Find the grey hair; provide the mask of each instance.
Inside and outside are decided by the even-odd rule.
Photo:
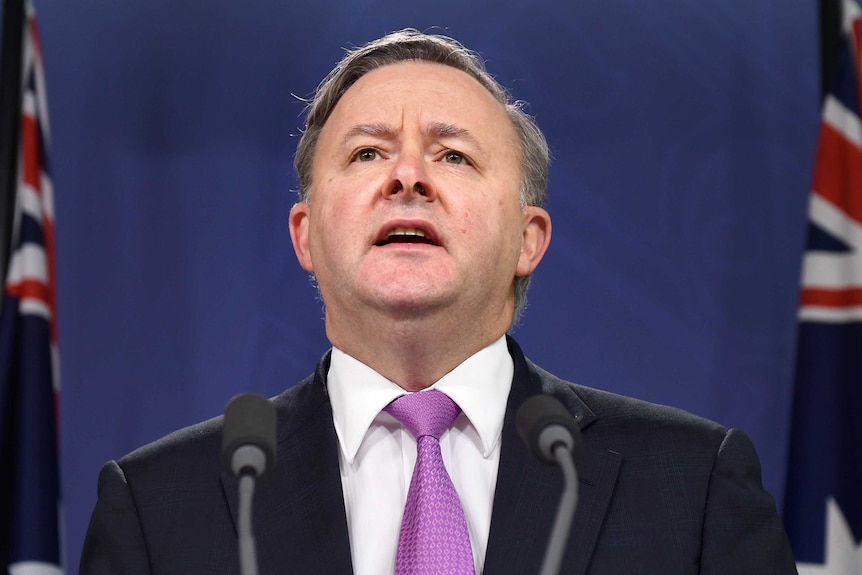
[[[514,100],[507,90],[489,74],[481,57],[455,40],[446,36],[426,34],[414,29],[405,29],[387,35],[358,48],[350,50],[318,86],[306,109],[305,129],[298,144],[294,164],[299,180],[299,194],[301,201],[309,202],[311,196],[313,159],[317,141],[324,125],[342,96],[363,75],[378,68],[407,61],[424,61],[443,64],[465,72],[478,81],[504,108],[520,140],[522,172],[519,190],[521,205],[542,206],[547,196],[548,173],[550,158],[546,139],[533,119],[524,109],[526,103]],[[526,296],[530,281],[529,275],[514,278],[515,307],[513,317],[513,324],[517,323],[526,305]]]

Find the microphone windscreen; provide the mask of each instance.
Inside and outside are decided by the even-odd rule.
[[[576,455],[580,446],[581,436],[580,430],[568,410],[556,399],[547,395],[536,395],[526,400],[517,411],[516,418],[516,428],[533,456],[540,461],[551,464],[557,463],[552,454],[545,452],[541,441],[543,433],[556,426],[562,426],[554,431],[571,437],[573,455]]]
[[[221,458],[223,466],[233,474],[232,458],[235,451],[244,445],[251,445],[259,447],[264,453],[266,461],[266,470],[271,468],[275,465],[276,443],[276,411],[274,405],[260,394],[246,393],[234,397],[228,404],[225,409]]]

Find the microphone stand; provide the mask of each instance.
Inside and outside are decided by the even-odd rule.
[[[255,485],[255,476],[250,473],[243,473],[239,480],[238,539],[240,566],[241,575],[258,575],[258,567],[255,543],[251,522],[252,514],[252,503]]]
[[[237,396],[230,401],[225,409],[222,450],[222,465],[233,475],[238,478],[238,509],[237,526],[239,562],[241,575],[258,575],[258,565],[252,525],[252,504],[256,479],[275,464],[276,440],[276,412],[274,406],[264,397],[250,393]]]
[[[577,503],[578,491],[578,478],[572,455],[571,449],[562,442],[557,442],[553,448],[553,454],[563,472],[564,480],[564,488],[559,502],[555,520],[545,553],[541,569],[539,575],[557,575],[560,569]]]
[[[558,575],[561,566],[578,498],[578,480],[573,457],[581,442],[580,430],[568,410],[556,399],[547,395],[537,395],[526,400],[519,408],[516,414],[516,427],[531,453],[537,460],[549,465],[558,464],[563,472],[564,484],[555,520],[545,551],[540,575]]]

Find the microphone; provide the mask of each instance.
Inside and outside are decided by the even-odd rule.
[[[564,478],[564,488],[558,506],[556,517],[540,571],[541,575],[555,575],[559,573],[577,501],[578,480],[574,462],[574,456],[580,447],[582,433],[566,408],[555,398],[545,395],[538,395],[530,398],[523,403],[516,414],[516,428],[533,456],[540,461],[549,465],[557,464],[561,467]]]
[[[257,394],[246,393],[234,397],[228,404],[225,409],[221,458],[223,466],[239,480],[238,540],[239,548],[240,571],[242,575],[258,575],[258,568],[251,519],[253,494],[256,479],[275,465],[276,443],[276,416],[275,407],[265,398]]]

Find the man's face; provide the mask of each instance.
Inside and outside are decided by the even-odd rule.
[[[361,77],[342,97],[321,131],[314,156],[310,202],[295,205],[290,220],[292,238],[300,264],[315,275],[327,308],[327,321],[347,318],[372,308],[398,318],[420,318],[443,309],[460,315],[460,321],[497,323],[512,318],[512,277],[531,273],[540,260],[550,234],[550,223],[543,209],[520,206],[519,187],[521,175],[518,137],[502,106],[472,77],[451,67],[426,62],[407,62],[381,67]]]

